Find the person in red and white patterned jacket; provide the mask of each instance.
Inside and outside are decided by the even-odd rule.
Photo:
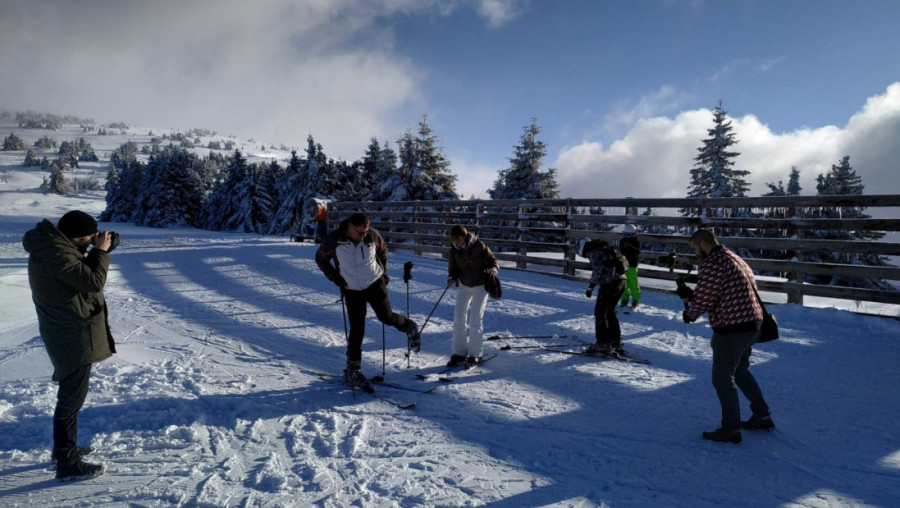
[[[752,345],[758,340],[763,314],[761,306],[756,296],[756,283],[751,268],[734,252],[719,244],[714,233],[708,229],[699,229],[691,237],[690,246],[701,261],[697,284],[691,297],[685,298],[686,306],[682,319],[688,324],[708,312],[710,326],[713,330],[711,345],[713,352],[712,382],[719,398],[722,411],[721,427],[713,431],[703,433],[703,438],[714,441],[738,443],[742,441],[741,428],[749,430],[774,430],[774,424],[771,420],[769,408],[755,379],[749,369],[749,358],[752,352]],[[741,422],[737,388],[748,398],[753,415],[749,420]]]

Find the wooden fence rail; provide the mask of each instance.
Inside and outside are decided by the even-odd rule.
[[[394,202],[336,202],[329,204],[329,228],[335,228],[339,222],[357,210],[367,212],[391,249],[437,253],[445,257],[449,248],[448,231],[453,224],[463,224],[488,243],[501,259],[525,271],[537,266],[541,272],[572,279],[585,279],[588,262],[575,258],[574,245],[579,236],[614,241],[621,238],[621,225],[634,224],[642,244],[641,279],[673,280],[684,275],[690,283],[696,277],[693,268],[699,261],[687,247],[691,233],[698,227],[714,228],[723,244],[741,253],[755,272],[772,276],[758,279],[760,290],[787,294],[787,302],[802,304],[804,295],[900,305],[900,290],[839,286],[841,280],[900,281],[900,267],[858,263],[858,256],[900,256],[900,243],[894,241],[900,228],[900,195],[839,196],[789,196],[741,198],[693,198],[675,199],[653,198],[521,200],[404,201]],[[883,232],[886,236],[878,241],[806,238],[813,231],[835,234],[846,231],[861,233]],[[865,210],[871,218],[832,218],[810,217],[824,210]],[[844,263],[823,263],[812,260],[815,252],[838,252]],[[807,276],[833,277],[833,282],[827,285],[805,283]]]

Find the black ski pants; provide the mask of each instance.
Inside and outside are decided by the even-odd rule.
[[[619,322],[616,312],[616,307],[620,300],[624,292],[627,282],[623,279],[617,279],[616,281],[605,283],[600,285],[594,310],[595,324],[595,332],[597,344],[608,344],[616,349],[621,343],[621,331]]]
[[[91,367],[91,363],[75,370],[60,381],[57,396],[57,402],[53,419],[53,437],[54,443],[53,454],[60,464],[66,464],[78,459],[76,454],[78,427],[78,413],[82,408],[87,396]]]
[[[348,345],[346,354],[348,362],[360,362],[365,331],[365,325],[367,310],[367,304],[371,306],[375,313],[378,320],[401,331],[405,332],[408,326],[407,318],[393,311],[390,303],[386,286],[381,278],[362,291],[343,289],[349,321]]]

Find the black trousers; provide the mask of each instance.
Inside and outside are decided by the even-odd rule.
[[[360,291],[344,289],[344,297],[346,304],[349,321],[349,328],[348,345],[346,354],[348,362],[360,362],[365,331],[365,325],[367,310],[367,304],[371,306],[377,317],[384,324],[405,332],[409,321],[403,316],[394,312],[389,301],[387,289],[383,281],[379,279],[367,288]]]
[[[595,321],[595,332],[597,344],[608,344],[614,347],[618,347],[621,343],[621,331],[619,322],[616,312],[616,307],[620,300],[624,292],[627,282],[623,279],[619,279],[613,282],[600,284],[594,311]]]
[[[76,454],[78,427],[78,413],[83,406],[87,395],[91,368],[91,363],[75,370],[60,381],[57,396],[57,402],[53,419],[53,435],[54,445],[53,454],[60,464],[70,463],[77,458]]]

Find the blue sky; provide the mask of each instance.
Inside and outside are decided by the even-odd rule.
[[[733,122],[739,143],[737,167],[751,171],[751,195],[766,192],[763,183],[784,180],[793,164],[800,169],[804,193],[813,194],[815,176],[847,154],[870,193],[900,192],[896,176],[900,120],[900,36],[895,24],[900,17],[900,3],[891,1],[705,1],[329,0],[245,2],[31,1],[5,0],[0,29],[0,57],[0,109],[33,109],[90,116],[101,122],[122,121],[134,125],[182,128],[200,127],[301,148],[310,132],[332,157],[359,159],[372,135],[391,143],[426,116],[459,178],[459,193],[483,197],[532,118],[536,117],[548,150],[544,168],[555,167],[562,197],[683,196],[695,152],[711,123],[711,111],[721,99]]]

